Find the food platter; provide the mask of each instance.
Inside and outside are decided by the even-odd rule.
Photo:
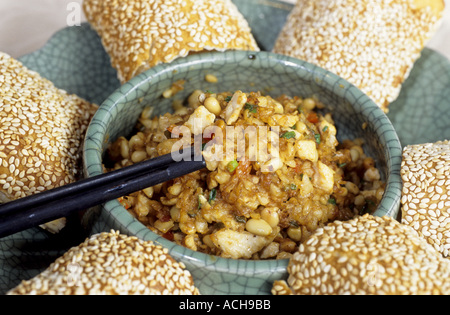
[[[119,86],[116,72],[110,65],[109,58],[102,46],[99,38],[87,23],[80,26],[67,27],[56,33],[44,47],[19,59],[27,66],[52,81],[58,87],[99,104]],[[444,57],[433,50],[426,48],[414,68],[404,86],[398,100],[391,104],[388,116],[394,124],[403,145],[450,139],[450,115],[446,110],[450,102],[450,62]],[[3,294],[23,279],[28,279],[40,272],[70,247],[80,242],[93,231],[108,230],[108,226],[100,219],[93,222],[85,222],[88,229],[84,229],[77,225],[70,226],[59,235],[52,235],[37,228],[28,230],[0,240],[0,294]],[[233,0],[249,22],[258,43],[262,50],[270,51],[293,5],[273,0]]]

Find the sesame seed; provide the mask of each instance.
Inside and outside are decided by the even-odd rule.
[[[450,240],[445,234],[448,229],[445,217],[450,217],[450,204],[448,201],[448,195],[450,191],[445,184],[450,178],[450,166],[447,161],[450,156],[450,141],[440,141],[440,142],[406,146],[403,153],[403,162],[401,168],[401,175],[404,185],[401,202],[402,208],[402,223],[409,225],[413,228],[432,245],[436,246],[437,250],[447,257],[449,253],[445,246]],[[434,174],[438,172],[445,175],[440,179],[435,179]],[[413,182],[419,183],[414,190],[409,184]],[[426,181],[427,185],[420,185]],[[436,235],[443,235],[437,239]],[[416,195],[416,198],[411,198],[412,195]],[[413,170],[411,165],[415,165]]]
[[[43,78],[37,73],[29,70],[18,61],[4,53],[0,53],[0,72],[3,76],[3,80],[0,86],[0,98],[2,102],[0,106],[0,165],[4,168],[3,172],[8,173],[7,184],[3,184],[3,192],[8,200],[12,200],[32,194],[37,190],[28,189],[34,186],[35,178],[39,178],[40,168],[52,174],[61,169],[60,175],[47,179],[37,191],[41,191],[56,186],[59,181],[68,175],[75,180],[73,172],[78,166],[81,158],[81,154],[73,154],[69,155],[71,150],[78,150],[90,119],[98,107],[74,95],[70,95],[54,86],[51,82]],[[50,163],[49,151],[54,155],[54,163]]]
[[[416,8],[411,0],[356,1],[352,0],[317,0],[313,1],[297,1],[287,21],[274,46],[274,52],[291,56],[310,62],[337,74],[355,85],[368,95],[386,112],[390,103],[396,99],[400,91],[402,82],[406,79],[426,42],[435,33],[443,13],[439,10],[433,10],[429,7]]]
[[[72,248],[62,256],[57,259],[43,272],[32,279],[24,281],[15,288],[8,292],[9,295],[23,295],[27,294],[48,295],[132,295],[176,294],[189,295],[200,293],[194,285],[192,277],[183,264],[177,262],[169,255],[167,250],[149,241],[144,241],[137,238],[124,235],[117,231],[111,231],[93,235],[78,246]]]
[[[210,50],[217,50],[222,51],[232,49],[257,51],[259,49],[252,35],[248,23],[231,0],[123,0],[124,6],[117,6],[114,1],[86,0],[83,4],[84,11],[89,22],[98,33],[106,50],[110,54],[112,64],[118,71],[119,80],[123,83],[143,71],[163,62],[170,62],[179,57],[187,56],[189,52],[198,52]]]
[[[316,231],[305,244],[301,245],[290,261],[288,267],[289,276],[287,281],[275,281],[272,290],[273,294],[346,294],[407,295],[450,294],[450,262],[441,255],[409,226],[403,224],[390,217],[375,217],[368,214],[348,221],[344,224],[338,221],[332,223]],[[320,253],[322,259],[316,259]]]

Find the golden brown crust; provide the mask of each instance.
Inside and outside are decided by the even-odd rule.
[[[448,232],[450,228],[450,203],[447,196],[450,192],[450,141],[441,141],[439,142],[406,146],[404,150],[401,171],[401,175],[403,182],[403,189],[401,202],[402,206],[402,223],[410,226],[416,230],[423,238],[445,257],[450,256],[450,236]]]
[[[186,270],[184,264],[177,262],[168,254],[168,250],[149,241],[143,241],[137,238],[124,235],[117,231],[113,231],[93,235],[78,246],[72,248],[48,267],[45,271],[30,280],[24,281],[16,287],[8,292],[9,295],[112,295],[182,294],[196,295],[200,292],[194,285],[190,272]]]
[[[170,62],[176,58],[185,56],[192,52],[198,52],[208,50],[217,50],[221,51],[230,49],[245,50],[259,50],[246,20],[230,0],[135,0],[118,1],[112,0],[85,0],[83,6],[87,19],[101,37],[103,45],[111,57],[112,64],[118,71],[119,78],[123,84],[136,75],[160,63]]]
[[[371,97],[383,110],[388,111],[388,107],[399,95],[402,84],[407,77],[425,45],[437,29],[444,6],[442,0],[396,0],[392,1],[314,0],[299,0],[293,10],[274,47],[274,52],[289,55],[310,62],[337,74],[356,86]]]
[[[97,107],[82,99],[58,89],[49,81],[40,77],[37,73],[30,71],[19,62],[6,54],[0,53],[0,71],[4,76],[0,91],[2,98],[2,110],[0,114],[0,191],[5,195],[7,199],[12,200],[66,184],[74,181],[78,175],[80,159],[79,151],[89,122]]]
[[[17,199],[73,182],[80,176],[80,168],[81,158],[80,151],[87,126],[97,107],[75,95],[70,95],[54,86],[51,82],[43,78],[37,73],[29,70],[18,61],[4,53],[0,53],[0,71],[1,75],[0,96],[0,190],[2,201]]]
[[[278,281],[274,283],[272,294],[297,294],[314,295],[318,294],[355,295],[364,295],[368,294],[379,295],[413,295],[450,294],[450,283],[447,279],[450,275],[450,262],[445,259],[410,227],[402,224],[390,217],[379,218],[370,215],[366,215],[346,222],[336,221],[317,231],[301,246],[291,259],[288,268],[289,276],[287,281]]]

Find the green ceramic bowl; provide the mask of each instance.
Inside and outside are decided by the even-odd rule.
[[[333,114],[337,127],[339,140],[363,137],[366,141],[366,152],[375,159],[384,179],[388,183],[386,193],[375,215],[387,215],[396,217],[399,210],[401,191],[400,171],[402,148],[396,133],[389,119],[372,101],[357,88],[333,74],[303,61],[267,52],[240,52],[235,52],[198,54],[177,60],[169,64],[159,65],[136,77],[115,91],[101,106],[88,129],[84,152],[84,161],[86,176],[91,177],[102,173],[102,157],[108,145],[120,136],[129,136],[142,110],[149,105],[155,107],[155,115],[163,114],[171,110],[173,99],[167,100],[162,97],[162,93],[178,80],[186,80],[185,90],[175,96],[180,99],[184,99],[195,89],[207,90],[220,92],[240,89],[247,92],[254,91],[265,91],[274,97],[284,94],[307,97],[314,96],[321,100]],[[170,253],[175,259],[184,263],[193,276],[196,284],[202,294],[269,294],[273,281],[287,277],[287,260],[253,261],[224,259],[192,251],[177,245],[153,233],[133,217],[115,200],[107,203],[101,208],[100,221],[105,222],[108,227],[118,229],[124,233],[137,236],[142,239],[154,241],[169,249]],[[213,74],[219,78],[219,84],[205,82],[205,74]],[[367,128],[361,128],[365,122]]]

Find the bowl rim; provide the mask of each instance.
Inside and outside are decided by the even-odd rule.
[[[387,180],[386,192],[374,216],[394,216],[399,211],[402,186],[400,171],[402,147],[394,127],[382,109],[357,87],[333,73],[315,65],[299,59],[264,51],[226,51],[224,52],[207,52],[179,58],[168,64],[160,64],[138,75],[114,91],[100,106],[93,120],[102,121],[104,130],[114,113],[114,107],[131,93],[135,93],[135,97],[140,97],[145,87],[149,85],[156,76],[168,74],[182,67],[220,61],[224,62],[231,61],[235,62],[236,58],[258,58],[264,60],[267,67],[274,63],[279,63],[313,77],[318,86],[337,94],[346,99],[350,97],[361,106],[363,114],[376,119],[379,127],[384,129],[380,135],[386,142],[388,158],[386,166],[389,172]],[[227,272],[231,271],[235,274],[246,274],[250,272],[253,276],[258,277],[258,270],[267,273],[259,275],[263,277],[269,272],[285,272],[289,259],[277,260],[273,259],[260,261],[224,258],[197,252],[165,239],[150,230],[127,212],[116,199],[102,205],[108,216],[126,231],[144,240],[150,240],[167,248],[172,256],[178,260],[182,259],[203,269],[214,269],[214,271]],[[86,133],[83,151],[83,160],[85,176],[90,177],[102,174],[102,154],[101,149],[104,140],[96,129],[90,124]]]

